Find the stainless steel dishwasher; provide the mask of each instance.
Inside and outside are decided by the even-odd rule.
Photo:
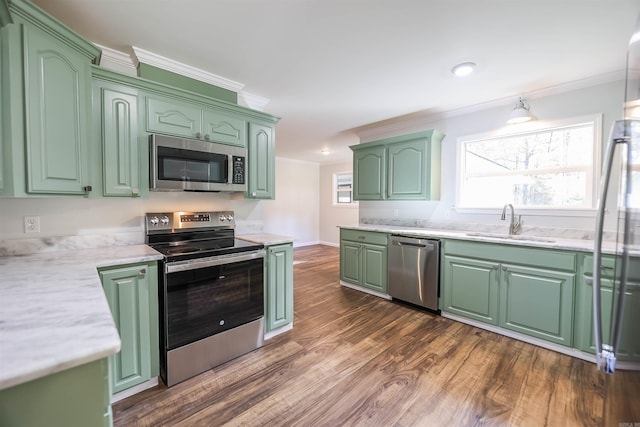
[[[417,238],[394,235],[389,235],[388,269],[388,292],[392,298],[418,305],[435,311],[439,309],[438,305],[439,287],[439,252],[440,244],[439,240]]]

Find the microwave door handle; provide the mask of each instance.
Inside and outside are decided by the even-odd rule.
[[[227,164],[227,184],[232,184],[233,182],[233,155],[228,155]]]

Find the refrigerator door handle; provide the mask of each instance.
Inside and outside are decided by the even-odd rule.
[[[619,144],[628,144],[629,140],[625,137],[627,121],[621,120],[613,124],[605,156],[604,167],[597,210],[593,265],[593,313],[596,360],[598,369],[610,374],[615,371],[617,341],[619,340],[619,323],[621,319],[621,306],[619,306],[613,329],[614,333],[611,337],[611,344],[607,345],[603,343],[602,324],[602,310],[601,291],[602,245],[605,211],[615,151]],[[627,264],[623,261],[623,267]],[[624,289],[620,290],[624,293]]]

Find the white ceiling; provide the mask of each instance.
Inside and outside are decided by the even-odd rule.
[[[33,0],[36,4],[91,41],[128,54],[134,46],[245,84],[245,91],[270,99],[264,110],[282,118],[277,127],[277,156],[330,164],[352,158],[347,146],[359,142],[354,129],[379,121],[417,112],[437,113],[509,97],[515,102],[520,94],[624,69],[626,47],[640,9],[639,0],[197,0]],[[467,61],[477,62],[476,74],[462,79],[454,77],[449,70],[457,63]],[[319,150],[329,148],[333,154],[322,156]]]

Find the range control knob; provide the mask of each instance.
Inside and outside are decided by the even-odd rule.
[[[158,218],[154,216],[149,219],[149,223],[154,226],[159,224],[159,220]]]
[[[160,223],[161,221],[162,225],[167,225],[170,221],[169,217],[165,215],[166,216],[164,216],[160,218]]]
[[[226,219],[229,221],[233,221],[234,217],[230,214],[226,216]]]
[[[227,219],[225,215],[221,214],[219,217],[219,221],[222,222],[223,222]]]

